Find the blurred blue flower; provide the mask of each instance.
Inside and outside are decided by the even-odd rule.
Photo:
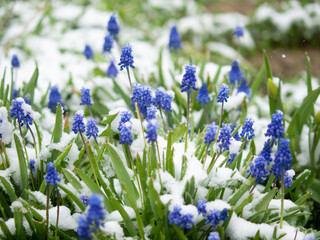
[[[292,156],[290,150],[290,141],[287,139],[280,138],[279,146],[278,150],[275,155],[274,159],[274,163],[271,168],[271,172],[277,177],[275,178],[281,178],[281,176],[283,173],[284,175],[286,170],[291,168],[292,158]]]
[[[12,68],[19,68],[20,67],[20,63],[17,55],[15,53],[12,57],[11,62]]]
[[[221,149],[223,146],[223,151],[228,150],[229,150],[230,141],[231,137],[231,124],[224,124],[223,122],[222,126],[223,126],[220,131],[220,134],[218,138],[219,146]]]
[[[183,76],[182,83],[180,87],[181,88],[181,92],[188,91],[186,92],[191,93],[191,89],[193,88],[193,90],[198,90],[195,85],[196,81],[196,75],[195,77],[196,67],[191,65],[192,66],[186,66],[185,69],[185,74]]]
[[[89,224],[95,224],[95,227],[98,228],[102,223],[102,222],[105,218],[105,211],[103,205],[102,197],[98,194],[93,194],[90,198],[89,202],[89,206],[87,214],[87,219]]]
[[[218,127],[214,122],[212,123],[208,125],[207,124],[206,134],[204,140],[205,138],[205,144],[210,144],[215,141],[218,128]]]
[[[220,240],[220,237],[218,232],[211,232],[209,236],[208,235],[208,240]]]
[[[126,123],[122,123],[119,126],[120,139],[119,143],[122,144],[126,144],[131,145],[133,141],[133,140],[131,132],[132,126],[131,122],[124,122]]]
[[[83,52],[83,53],[87,59],[92,59],[94,58],[94,54],[92,48],[87,44],[86,43],[84,51]]]
[[[201,104],[208,104],[208,101],[210,101],[210,98],[208,92],[207,84],[205,83],[203,83],[196,98],[198,103]]]
[[[31,158],[29,162],[32,173],[33,172],[37,171],[36,170],[35,165],[35,161],[32,159]]]
[[[148,121],[152,119],[156,119],[157,107],[153,105],[150,105],[147,109],[147,116],[146,120]]]
[[[48,108],[50,108],[51,112],[55,112],[56,111],[56,107],[59,102],[60,102],[60,103],[63,108],[64,104],[62,100],[62,98],[57,86],[52,86],[54,87],[50,87],[50,92],[49,99]]]
[[[236,60],[232,62],[231,69],[229,73],[229,80],[230,84],[240,84],[240,81],[242,78],[243,73],[242,72],[240,69],[238,61],[237,62]]]
[[[222,102],[220,103],[227,102],[228,97],[229,99],[228,92],[229,94],[229,89],[228,85],[224,84],[222,84],[219,88],[219,93],[217,98],[217,102]]]
[[[148,143],[153,142],[155,142],[157,139],[157,131],[159,127],[159,124],[157,119],[152,119],[148,121],[147,127],[146,138],[148,141]]]
[[[181,37],[177,30],[177,28],[176,26],[172,26],[170,33],[169,42],[169,49],[170,51],[175,50],[173,51],[177,52],[179,48],[180,49],[182,48],[181,41]]]
[[[171,106],[172,100],[173,102],[173,97],[170,93],[166,92],[164,88],[162,87],[160,87],[155,90],[155,96],[153,100],[153,104],[159,108],[163,109],[164,111],[168,111],[172,112]]]
[[[198,203],[197,207],[198,213],[203,215],[205,217],[207,213],[206,206],[206,201],[205,199],[203,200],[199,200]]]
[[[107,25],[107,29],[111,35],[115,36],[118,35],[120,28],[117,22],[115,14],[112,14],[110,18]]]
[[[118,74],[118,70],[115,64],[114,65],[114,61],[111,61],[109,66],[107,70],[107,77],[114,78],[116,78]]]
[[[234,30],[234,35],[239,38],[243,36],[244,34],[244,27],[239,25],[238,24]]]
[[[263,156],[267,162],[268,166],[269,164],[272,160],[271,155],[271,141],[269,138],[264,144],[263,151],[262,149],[261,156]]]
[[[262,184],[267,177],[269,173],[268,172],[266,169],[267,163],[266,159],[262,156],[261,155],[257,157],[252,161],[251,161],[249,165],[250,167],[247,171],[247,172],[252,174],[250,175],[257,180],[255,182],[257,185],[260,181]]]
[[[90,90],[91,89],[83,87],[80,89],[81,95],[81,101],[80,105],[92,105],[91,99]]]
[[[104,37],[103,52],[108,52],[110,53],[113,46],[113,39],[112,35],[107,35]]]
[[[241,137],[247,137],[249,141],[250,140],[255,136],[253,126],[254,120],[250,118],[245,118],[244,121],[244,126],[242,128],[242,132],[240,134]]]
[[[292,184],[293,178],[295,174],[296,173],[292,170],[288,170],[285,172],[284,179],[284,185],[286,188],[290,188]]]
[[[91,235],[91,231],[90,224],[88,221],[86,216],[84,215],[80,215],[77,220],[78,227],[76,231],[80,240],[84,240],[87,239],[91,240],[92,239]]]

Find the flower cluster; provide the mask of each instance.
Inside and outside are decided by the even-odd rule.
[[[109,66],[107,70],[107,77],[114,78],[116,78],[118,74],[118,70],[115,64],[114,65],[114,61],[111,61]]]
[[[172,100],[173,102],[173,94],[170,92],[166,92],[163,87],[160,87],[155,90],[155,96],[153,100],[153,104],[159,108],[163,109],[164,111],[168,111],[172,112],[171,105]]]
[[[223,151],[228,150],[229,150],[230,141],[231,137],[231,124],[224,124],[223,122],[222,126],[223,126],[220,131],[220,134],[218,138],[219,146],[221,148],[223,148]]]
[[[132,115],[133,114],[128,111],[125,111],[121,112],[121,120],[120,120],[118,129],[120,134],[120,144],[126,144],[131,145],[131,144],[133,140],[131,132],[132,126],[131,119]]]
[[[211,232],[208,237],[208,240],[220,240],[220,237],[218,232]]]
[[[280,110],[276,110],[276,113],[272,114],[272,120],[270,124],[268,124],[268,128],[266,134],[265,132],[265,136],[269,136],[273,138],[282,138],[283,136],[284,131],[283,122],[283,114]]]
[[[11,108],[11,112],[10,116],[13,117],[19,121],[21,127],[25,125],[28,129],[33,123],[33,113],[30,105],[26,103],[25,102],[23,98],[20,97],[13,100],[12,101],[13,107]]]
[[[133,65],[134,62],[132,54],[132,48],[130,44],[126,44],[121,48],[121,52],[120,61],[118,65],[120,66],[120,68],[121,72],[124,68],[129,69],[129,67],[134,68],[136,68]]]
[[[250,118],[245,118],[244,121],[244,125],[242,129],[242,132],[240,134],[241,137],[245,137],[249,139],[247,140],[250,140],[255,136],[253,126],[254,120]]]
[[[237,25],[235,29],[234,30],[234,35],[239,38],[243,36],[244,34],[244,27],[240,25]]]
[[[205,224],[211,224],[213,228],[217,226],[220,222],[221,221],[226,221],[228,218],[228,211],[225,207],[222,211],[215,209],[207,211],[206,206],[206,200],[199,200],[198,203],[197,210],[198,208],[198,213],[204,215],[202,216],[206,218],[206,220]]]
[[[94,119],[89,119],[87,123],[86,136],[87,136],[89,140],[92,136],[95,140],[98,135],[99,129],[98,131],[97,125],[96,127],[97,121]]]
[[[169,42],[169,49],[170,51],[175,50],[173,51],[177,52],[179,48],[180,49],[182,48],[181,41],[181,37],[177,30],[177,28],[176,26],[172,26],[170,33]]]
[[[56,107],[59,102],[63,108],[64,104],[62,100],[62,98],[57,86],[54,86],[50,88],[50,92],[49,99],[48,107],[50,108],[51,112],[55,112],[56,111]]]
[[[289,169],[291,170],[287,170],[285,173],[284,178],[284,185],[286,188],[290,188],[292,184],[293,178],[295,174],[295,171],[293,169]]]
[[[58,173],[55,168],[54,164],[51,162],[50,161],[47,165],[47,174],[45,178],[46,179],[46,183],[47,185],[50,184],[55,186],[56,188],[57,186],[57,182],[60,182],[61,180]]]
[[[147,127],[146,138],[148,141],[148,143],[153,142],[155,142],[157,139],[157,131],[159,127],[159,124],[157,119],[152,119],[148,121]]]
[[[243,74],[241,70],[240,69],[238,61],[233,61],[231,67],[231,69],[229,73],[229,80],[230,84],[240,84],[240,80],[242,79]]]
[[[148,106],[152,103],[151,87],[147,85],[148,86],[144,86],[140,84],[136,83],[133,87],[133,94],[131,99],[133,107],[135,102],[137,102],[139,109],[141,113],[144,117],[147,117],[147,110]]]
[[[83,53],[87,59],[92,59],[94,58],[94,54],[92,48],[87,44],[86,43],[84,51],[83,52]]]
[[[205,83],[203,83],[203,84],[199,90],[199,92],[196,98],[198,103],[201,104],[209,104],[207,103],[211,100],[210,99],[208,92],[207,84]]]
[[[110,53],[113,46],[113,39],[112,35],[106,35],[104,39],[103,50],[103,52],[108,52]]]
[[[83,121],[84,117],[84,112],[82,110],[78,110],[75,114],[74,119],[72,131],[76,134],[80,131],[81,132],[85,132],[85,125]]]
[[[246,171],[249,173],[251,173],[251,176],[256,178],[256,183],[257,185],[260,181],[262,183],[267,177],[268,176],[268,172],[266,169],[267,162],[265,158],[264,157],[260,155],[252,161],[250,163],[250,168]]]
[[[196,71],[196,67],[191,65],[192,66],[186,66],[185,69],[185,74],[183,76],[182,83],[180,87],[181,88],[181,92],[188,91],[186,92],[191,93],[191,89],[196,90],[197,90],[196,85],[195,87],[196,79],[195,73]]]
[[[89,88],[82,87],[80,91],[81,93],[81,101],[80,105],[92,105],[91,99],[90,90]]]
[[[80,196],[79,198],[85,206],[88,206],[89,204],[89,200],[88,196],[84,195]]]
[[[263,151],[262,149],[261,156],[263,156],[267,162],[268,165],[272,160],[271,155],[271,141],[269,138],[264,144]]]
[[[290,150],[290,143],[288,139],[286,139],[280,138],[279,148],[275,155],[274,159],[274,163],[272,166],[271,171],[277,178],[281,178],[281,174],[285,174],[286,169],[290,169],[291,168],[292,158]]]
[[[237,93],[244,92],[250,100],[251,96],[251,90],[248,84],[248,83],[247,79],[243,77],[241,80],[241,83],[239,87],[238,88]]]
[[[19,68],[20,67],[20,63],[17,55],[15,53],[12,57],[11,62],[12,68]]]
[[[206,206],[206,201],[205,199],[203,200],[198,200],[198,203],[197,207],[198,213],[203,215],[205,217],[207,213]]]
[[[118,34],[120,30],[120,28],[116,20],[116,17],[113,13],[110,18],[107,25],[107,29],[110,34],[114,36],[118,35]]]
[[[155,119],[156,118],[157,108],[156,106],[152,105],[150,105],[147,109],[147,116],[146,120],[148,121],[152,119]]]
[[[222,84],[219,88],[219,93],[217,98],[217,102],[222,102],[220,103],[227,102],[228,97],[229,99],[228,92],[229,94],[229,89],[228,85],[224,84]]]
[[[35,160],[31,159],[30,160],[29,162],[31,171],[34,172],[36,171],[35,164]]]
[[[195,223],[192,221],[193,215],[191,214],[181,214],[181,209],[180,207],[176,205],[171,213],[170,212],[168,216],[169,220],[169,224],[174,224],[182,228],[183,229],[188,229],[190,230]]]
[[[218,127],[214,122],[210,124],[207,127],[206,134],[204,140],[205,138],[205,144],[210,144],[215,141],[218,128]]]

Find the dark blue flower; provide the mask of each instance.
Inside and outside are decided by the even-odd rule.
[[[169,42],[169,49],[170,51],[175,50],[175,52],[177,52],[179,48],[180,49],[182,48],[181,41],[181,37],[177,30],[177,27],[176,26],[172,26],[170,33]]]
[[[229,73],[229,80],[230,84],[237,84],[235,83],[239,84],[243,74],[241,70],[240,69],[238,61],[233,61],[231,67],[231,69]]]
[[[208,240],[220,240],[220,237],[218,232],[211,232],[208,237]]]
[[[32,173],[33,172],[37,171],[36,170],[35,165],[35,161],[32,159],[31,158],[29,162]]]
[[[132,48],[130,44],[125,44],[124,47],[121,48],[121,52],[120,61],[118,65],[120,66],[120,68],[121,72],[124,68],[128,69],[129,67],[136,68],[133,65],[134,62],[132,54]]]
[[[210,144],[215,141],[218,128],[218,127],[214,122],[210,124],[207,127],[206,134],[204,140],[205,138],[205,144]]]
[[[87,59],[92,59],[94,58],[94,54],[92,48],[87,44],[86,43],[84,51],[83,52],[83,53]]]
[[[89,119],[87,123],[86,136],[87,136],[89,140],[92,136],[95,140],[98,135],[99,129],[98,131],[97,125],[96,127],[97,121],[94,119]]]
[[[89,88],[82,87],[80,91],[81,93],[81,101],[80,105],[92,105],[91,99],[90,90]]]
[[[180,220],[179,225],[181,228],[182,229],[188,229],[190,230],[195,223],[192,221],[193,215],[191,214],[185,214],[181,216]]]
[[[80,110],[76,112],[74,118],[73,126],[72,130],[76,135],[80,130],[80,132],[84,132],[85,130],[85,125],[83,121],[84,117],[84,114],[82,110]]]
[[[150,105],[147,109],[147,116],[146,120],[148,121],[152,119],[156,119],[157,107],[153,105]]]
[[[225,221],[227,221],[228,217],[228,210],[229,209],[225,208],[220,212],[220,220]]]
[[[242,78],[241,81],[241,83],[239,87],[238,88],[237,93],[244,92],[250,100],[251,96],[251,90],[249,86],[246,78]]]
[[[264,144],[263,151],[262,149],[261,156],[263,156],[267,162],[268,166],[269,164],[272,160],[271,155],[271,141],[269,138]]]
[[[120,123],[119,127],[120,139],[119,143],[122,144],[126,144],[131,145],[133,141],[133,140],[131,132],[132,126],[131,122],[126,122],[124,123]]]
[[[147,127],[146,138],[148,141],[148,143],[153,142],[155,142],[157,139],[157,131],[159,127],[159,124],[157,119],[152,119],[148,121]]]
[[[196,71],[196,67],[191,65],[192,66],[186,66],[185,69],[185,74],[183,76],[182,83],[180,87],[181,88],[181,92],[188,91],[186,92],[191,93],[191,89],[193,88],[193,90],[197,90],[196,85],[195,87],[196,79],[195,73]]]
[[[219,146],[221,149],[223,146],[223,151],[228,150],[229,150],[230,141],[231,137],[231,124],[224,124],[223,122],[222,126],[223,126],[220,131],[220,134],[218,138]]]
[[[281,176],[283,173],[284,175],[286,170],[291,168],[292,158],[292,156],[290,150],[290,141],[287,139],[280,138],[279,148],[275,155],[274,162],[274,163],[272,166],[271,171],[276,177],[277,178],[281,178]]]
[[[265,132],[265,136],[270,136],[273,138],[282,138],[283,136],[284,131],[283,122],[283,114],[280,110],[276,110],[276,113],[272,114],[272,120],[270,124],[268,124],[268,128],[266,134]]]
[[[229,89],[228,85],[224,84],[222,84],[219,88],[219,93],[217,98],[217,102],[222,102],[220,103],[227,102],[228,97],[229,99],[228,92],[229,94]]]
[[[199,92],[196,98],[199,104],[208,104],[208,101],[210,101],[210,98],[208,92],[207,84],[205,83],[203,83],[203,84],[199,90]]]
[[[98,194],[93,194],[90,198],[89,202],[89,206],[87,214],[87,219],[89,224],[95,224],[95,227],[98,228],[102,223],[102,222],[105,218],[105,211],[103,205],[102,197]]]
[[[168,214],[169,222],[169,224],[176,224],[178,227],[180,223],[181,214],[180,211],[181,211],[181,207],[177,205],[175,206],[174,207],[172,212]]]
[[[220,211],[215,209],[214,210],[210,210],[208,214],[207,215],[207,219],[205,223],[205,224],[209,224],[210,223],[214,229],[219,223],[220,221]]]
[[[56,188],[57,186],[57,182],[60,182],[61,180],[58,173],[55,168],[54,164],[52,162],[48,162],[50,163],[47,163],[47,174],[45,178],[46,179],[46,183],[47,185],[50,184],[55,186]]]
[[[262,156],[260,155],[252,161],[249,163],[250,167],[247,171],[247,172],[252,174],[250,175],[255,178],[256,178],[255,184],[256,183],[257,185],[260,181],[262,184],[267,177],[269,173],[268,172],[266,169],[267,163],[266,159]]]
[[[60,102],[60,103],[63,108],[64,104],[62,100],[62,98],[57,86],[52,86],[54,87],[50,87],[50,91],[49,100],[48,106],[52,112],[54,112],[56,111],[56,107],[59,102]]]
[[[84,215],[80,215],[77,220],[78,226],[77,231],[76,231],[80,239],[80,240],[89,239],[91,240],[92,239],[91,234],[90,223],[88,221],[86,216]]]
[[[17,55],[15,53],[12,57],[11,62],[12,68],[19,68],[20,67],[20,63]]]
[[[230,154],[228,161],[229,165],[233,162],[237,155],[236,153],[231,153],[233,154]]]
[[[205,217],[207,213],[206,206],[206,200],[199,200],[198,203],[197,207],[198,213],[203,215]]]
[[[116,20],[116,16],[113,14],[110,18],[107,25],[107,29],[111,35],[115,36],[118,35],[120,29],[118,24]]]
[[[134,103],[137,102],[140,112],[144,117],[147,117],[147,110],[148,106],[152,103],[152,97],[151,92],[152,88],[149,86],[144,86],[140,84],[136,83],[133,87],[133,94],[131,99],[133,107],[134,105]]]
[[[242,141],[241,137],[239,136],[239,132],[238,131],[234,134],[233,138],[237,141]],[[234,133],[232,132],[236,129],[237,125],[234,124],[234,125],[231,126],[231,132]]]
[[[26,96],[23,97],[25,98],[23,98],[25,102],[26,103],[30,105],[30,98]]]
[[[79,198],[86,207],[89,205],[89,200],[88,196],[84,195],[80,196]]]
[[[118,74],[118,70],[115,64],[114,65],[114,61],[111,61],[111,62],[107,70],[107,77],[114,78],[116,78]]]
[[[240,36],[241,38],[244,34],[244,27],[243,26],[237,25],[235,29],[234,30],[234,35],[239,38]]]
[[[120,122],[123,123],[130,122],[130,121],[132,117],[132,113],[128,111],[123,111],[122,113],[121,111],[120,117],[121,115],[121,119]]]
[[[11,109],[11,115],[10,113],[11,118],[13,117],[18,120],[20,121],[20,124],[23,120],[24,116],[24,110],[22,109],[23,99],[21,98],[16,98],[18,99],[13,99],[12,102],[13,107]]]
[[[106,35],[104,39],[103,50],[103,52],[108,52],[110,53],[113,46],[113,39],[112,35]]]
[[[163,87],[160,87],[155,90],[155,97],[153,100],[153,104],[159,108],[163,109],[164,111],[168,111],[172,112],[171,106],[172,100],[173,102],[173,97],[170,93],[165,91]]]
[[[295,174],[294,170],[288,170],[285,172],[284,179],[284,184],[286,188],[290,188],[292,184],[293,178]]]
[[[253,126],[254,120],[250,118],[245,118],[244,121],[244,126],[242,128],[242,132],[240,134],[241,137],[245,137],[249,139],[247,140],[250,140],[255,136]]]

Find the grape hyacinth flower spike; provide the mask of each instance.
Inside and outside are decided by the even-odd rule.
[[[261,155],[257,157],[252,161],[251,161],[249,165],[251,167],[246,171],[251,174],[251,177],[256,178],[255,184],[250,191],[250,193],[254,190],[255,186],[260,182],[263,183],[263,182],[267,177],[269,173],[266,169],[267,163],[266,159],[262,156]]]
[[[87,214],[87,219],[89,224],[94,224],[95,226],[95,228],[100,228],[99,227],[102,223],[102,222],[105,218],[105,211],[103,205],[102,197],[98,194],[94,194],[90,197],[89,204],[89,208]]]
[[[176,54],[180,48],[181,50],[182,48],[181,41],[181,37],[177,30],[177,28],[176,26],[172,26],[170,33],[169,42],[169,50],[172,51],[174,50]]]
[[[237,25],[234,30],[234,36],[238,38],[243,37],[244,33],[244,27],[240,25]]]
[[[107,29],[110,34],[114,37],[116,38],[119,33],[120,29],[119,24],[117,22],[115,14],[111,15],[107,25]]]
[[[83,53],[85,56],[87,60],[92,59],[94,58],[94,54],[92,48],[91,49],[90,45],[86,44]]]
[[[153,104],[160,110],[161,117],[162,115],[162,110],[164,110],[166,114],[166,131],[168,134],[169,128],[169,112],[172,112],[171,104],[173,100],[174,93],[171,91],[166,92],[164,88],[162,87],[160,87],[155,90],[155,96],[153,100]]]
[[[107,77],[112,78],[116,78],[118,74],[118,70],[115,64],[114,65],[114,61],[111,61],[109,66],[107,70],[107,74],[106,72]]]
[[[198,103],[203,105],[205,117],[206,117],[207,124],[209,124],[209,118],[208,113],[206,107],[206,106],[211,99],[210,98],[208,92],[207,84],[205,83],[203,83],[196,98]]]
[[[77,220],[78,227],[76,231],[80,240],[84,240],[87,239],[91,240],[92,239],[91,234],[91,228],[86,216],[84,215],[80,215]]]
[[[220,240],[220,237],[218,232],[211,232],[208,237],[208,240]]]
[[[90,89],[88,88],[83,87],[80,89],[81,95],[81,101],[80,105],[86,105],[88,109],[89,113],[91,117],[92,118],[93,118],[93,114],[92,114],[90,106],[92,105],[91,97],[90,93]]]
[[[204,140],[205,138],[205,144],[208,144],[205,157],[203,164],[204,167],[205,165],[206,159],[208,151],[208,149],[211,143],[213,143],[215,141],[218,128],[218,127],[214,122],[212,123],[208,125],[207,124],[206,134]]]
[[[196,81],[197,80],[195,75],[196,69],[196,67],[191,65],[192,66],[186,66],[185,69],[185,73],[183,76],[182,83],[180,87],[181,88],[181,92],[187,92],[187,117],[186,115],[187,121],[187,126],[189,126],[189,122],[190,106],[190,94],[192,89],[194,90],[198,90],[195,85]],[[186,153],[187,149],[188,135],[188,131],[186,131],[185,138],[185,148],[184,150]]]
[[[174,224],[178,226],[182,229],[191,229],[194,224],[196,224],[192,221],[193,215],[191,214],[181,214],[181,207],[177,205],[174,207],[173,211],[168,214],[169,222],[169,224]]]
[[[233,85],[237,84],[238,85],[240,84],[240,80],[242,79],[243,74],[241,70],[240,69],[238,61],[233,61],[231,67],[231,69],[229,73],[229,83]]]
[[[18,68],[20,67],[20,62],[17,55],[15,53],[13,56],[12,54],[11,64],[12,68],[15,68],[13,69]]]
[[[113,36],[111,35],[107,35],[104,37],[103,52],[106,53],[111,53],[111,50],[113,46]]]
[[[283,114],[280,110],[276,110],[276,113],[272,114],[272,120],[270,124],[268,124],[268,128],[266,134],[265,132],[265,136],[267,136],[272,137],[272,141],[271,148],[275,140],[283,137],[284,130],[283,123]]]
[[[241,137],[245,137],[245,141],[246,139],[250,140],[255,136],[253,126],[254,120],[251,118],[245,118],[244,121],[244,126],[242,128],[242,132],[240,134]]]
[[[222,84],[219,88],[219,92],[217,97],[217,101],[218,103],[222,103],[220,116],[218,132],[219,132],[221,126],[222,118],[224,111],[224,103],[228,101],[229,95],[228,96],[229,92],[229,88],[227,84]]]
[[[57,86],[52,86],[54,87],[50,87],[49,101],[48,106],[48,108],[52,111],[50,112],[55,112],[56,110],[57,104],[60,103],[63,108],[64,105],[61,95]]]
[[[89,119],[87,123],[86,136],[87,136],[89,140],[91,136],[92,137],[93,137],[96,143],[98,144],[96,139],[98,135],[99,129],[98,131],[97,122],[95,119]]]

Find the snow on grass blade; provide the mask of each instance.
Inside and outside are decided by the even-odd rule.
[[[7,193],[9,196],[11,202],[15,201],[17,198],[17,197],[13,188],[10,184],[4,177],[0,176],[1,183],[2,183],[7,192]]]
[[[71,170],[66,169],[62,169],[62,172],[66,178],[76,190],[80,193],[82,189],[82,187],[79,181],[74,174],[69,171]]]
[[[80,208],[82,212],[85,212],[86,207],[85,206],[80,199],[76,196],[66,187],[63,184],[59,183],[58,184],[59,188],[66,193],[69,198]]]
[[[37,86],[38,76],[39,76],[39,72],[37,64],[36,63],[36,67],[32,76],[28,84],[27,85],[23,90],[23,95],[25,96],[29,96],[30,98],[30,104],[32,105],[34,101],[34,92]]]

